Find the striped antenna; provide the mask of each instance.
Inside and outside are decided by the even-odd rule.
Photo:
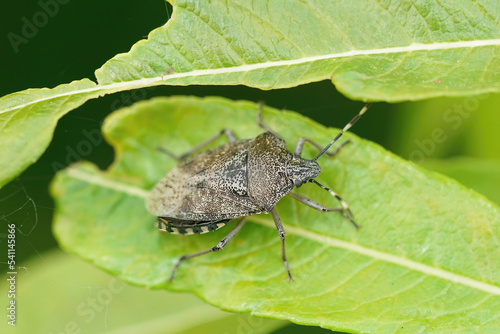
[[[367,103],[355,117],[348,123],[332,141],[315,157],[311,161],[315,161],[329,149],[343,134],[345,132],[352,127],[363,114],[369,109],[372,104],[373,103]]]

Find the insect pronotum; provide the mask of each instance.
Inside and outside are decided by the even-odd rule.
[[[315,180],[322,170],[316,160],[323,155],[334,156],[348,141],[344,143],[331,153],[327,151],[366,111],[371,104],[366,104],[361,110],[339,133],[329,144],[323,147],[306,137],[300,138],[295,147],[293,154],[287,150],[283,139],[276,133],[262,122],[262,102],[258,114],[258,125],[266,131],[255,138],[246,140],[237,140],[232,131],[225,129],[196,146],[178,158],[168,150],[162,149],[165,153],[180,161],[179,165],[173,169],[157,183],[150,193],[146,204],[148,211],[158,217],[156,225],[159,230],[175,234],[200,234],[217,230],[232,220],[239,218],[239,222],[218,244],[211,248],[194,253],[180,256],[174,265],[169,280],[172,281],[181,263],[188,259],[223,249],[228,242],[239,232],[245,222],[247,216],[263,213],[271,213],[281,240],[282,257],[289,279],[293,278],[286,258],[285,239],[285,231],[274,205],[283,197],[289,195],[300,202],[316,210],[326,212],[339,212],[356,227],[358,227],[346,202],[336,193]],[[304,196],[290,191],[306,183],[313,183],[327,191],[340,202],[341,208],[328,208]],[[305,159],[300,156],[306,141],[321,151],[312,160]],[[226,135],[230,143],[195,154],[193,154],[223,135]]]

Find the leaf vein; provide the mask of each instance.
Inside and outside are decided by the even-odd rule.
[[[436,267],[414,261],[410,259],[387,253],[350,242],[323,235],[294,226],[286,226],[287,233],[293,234],[335,247],[344,249],[376,259],[381,261],[395,264],[428,275],[436,277],[472,288],[496,295],[500,295],[500,287],[495,285],[480,281]],[[272,223],[267,220],[257,217],[252,217],[252,221],[265,226],[272,226]]]
[[[314,56],[285,60],[262,62],[264,63],[247,64],[230,67],[226,67],[213,69],[205,69],[195,70],[188,72],[175,73],[167,76],[160,76],[113,83],[105,85],[98,85],[88,88],[72,90],[32,100],[20,105],[16,105],[0,110],[0,114],[15,110],[31,105],[63,96],[67,96],[101,91],[99,95],[103,95],[113,92],[164,84],[170,80],[174,81],[181,78],[223,74],[230,73],[244,72],[269,68],[304,64],[324,60],[332,60],[338,58],[345,58],[366,55],[391,54],[420,51],[444,50],[468,48],[477,48],[489,46],[500,46],[500,39],[496,39],[450,42],[441,42],[429,44],[412,43],[411,45],[376,49],[358,50]]]
[[[202,22],[209,28],[224,41],[228,48],[232,50],[234,54],[238,57],[238,62],[239,60],[240,64],[245,64],[245,61],[240,54],[233,46],[231,42],[220,32],[215,29],[209,22],[209,21],[204,20],[201,16],[197,15],[194,11],[190,11],[189,9],[185,8],[186,10],[187,11],[197,18]],[[222,67],[224,63],[220,57],[218,56],[219,61],[221,65]],[[200,45],[199,49],[203,51],[203,49]]]
[[[349,46],[351,50],[356,49],[356,48],[351,42],[345,32],[337,27],[333,22],[329,20],[319,11],[313,5],[311,2],[306,2],[302,0],[301,1],[305,6],[310,8],[316,15],[319,18],[330,26],[341,36],[343,41]]]

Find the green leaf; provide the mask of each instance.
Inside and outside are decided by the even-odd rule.
[[[263,89],[285,88],[316,81],[331,79],[339,90],[353,99],[394,101],[415,100],[438,96],[457,96],[500,91],[500,58],[496,56],[500,48],[500,28],[498,21],[499,9],[491,2],[478,3],[471,1],[401,1],[396,4],[367,0],[338,3],[326,0],[292,1],[220,1],[202,2],[189,0],[179,1],[175,0],[172,19],[165,26],[152,31],[147,40],[138,42],[129,53],[116,56],[95,73],[100,84],[135,81],[145,77],[162,84],[210,84],[227,85],[242,84]]]
[[[76,91],[83,91],[95,87],[94,83],[86,79],[66,85],[61,85],[53,89],[32,89],[8,95],[0,99],[0,152],[2,152],[2,159],[0,159],[0,188],[37,160],[48,146],[52,138],[55,127],[59,118],[67,112],[83,104],[88,98],[88,94],[77,94]]]
[[[51,188],[57,208],[53,230],[63,248],[88,260],[129,282],[143,286],[192,291],[210,303],[227,310],[243,312],[349,332],[417,332],[434,331],[460,333],[499,331],[498,312],[493,312],[500,301],[500,254],[498,250],[500,231],[500,211],[498,207],[452,180],[403,161],[376,145],[349,134],[344,135],[352,141],[334,158],[322,157],[319,161],[323,170],[317,180],[335,190],[348,202],[361,228],[357,230],[339,214],[318,212],[285,196],[276,206],[287,232],[287,250],[294,281],[288,282],[281,258],[279,238],[270,215],[251,216],[242,230],[223,251],[190,260],[182,264],[173,283],[166,283],[177,256],[213,247],[229,231],[231,226],[204,235],[180,236],[158,233],[153,226],[156,219],[145,210],[144,200],[149,190],[177,162],[155,149],[160,145],[179,155],[224,128],[233,129],[239,139],[252,138],[262,131],[256,124],[257,105],[247,102],[233,102],[218,98],[175,97],[153,99],[113,113],[105,122],[102,132],[117,152],[116,160],[108,171],[100,171],[89,163],[78,164],[58,174]],[[264,108],[263,121],[283,136],[291,150],[299,137],[306,136],[319,143],[328,143],[339,131],[327,129],[297,114]],[[309,183],[296,191],[328,206],[334,206],[338,203],[325,191]],[[318,151],[307,144],[303,156],[312,158]]]
[[[242,332],[266,333],[285,324],[285,322],[223,312],[202,302],[197,298],[188,294],[171,293],[163,291],[149,291],[128,285],[82,261],[58,251],[52,251],[26,263],[24,268],[19,268],[16,277],[16,327],[10,326],[4,318],[0,325],[1,333],[120,333],[205,334],[234,333],[235,329]],[[10,301],[6,292],[0,296],[3,305],[8,305]],[[5,278],[1,283],[2,292],[9,291]]]
[[[424,163],[425,167],[453,178],[459,181],[466,186],[471,188],[487,197],[498,205],[500,205],[500,160],[488,160],[466,157],[455,157],[455,158],[444,160],[431,160]]]
[[[118,55],[96,71],[97,85],[85,78],[78,84],[60,86],[52,90],[29,90],[7,96],[0,100],[0,127],[9,129],[9,135],[2,139],[0,148],[7,158],[0,166],[0,186],[5,184],[38,158],[48,145],[55,124],[60,117],[89,99],[114,92],[158,85],[245,85],[262,89],[271,89],[291,87],[311,82],[331,79],[339,91],[354,99],[392,102],[423,99],[435,96],[458,96],[500,91],[500,57],[496,57],[500,48],[499,8],[494,1],[457,0],[444,2],[421,0],[382,3],[370,0],[347,1],[340,3],[327,0],[235,1],[209,1],[180,0],[173,3],[173,17],[163,26],[152,31],[146,40],[136,43],[128,53]],[[61,105],[65,100],[73,103]],[[59,92],[64,87],[63,97]],[[13,156],[15,163],[9,164]]]
[[[2,159],[0,159],[0,187],[6,184],[39,158],[49,145],[53,135],[55,127],[59,119],[67,113],[83,104],[88,100],[102,95],[119,91],[122,88],[99,86],[86,78],[69,84],[60,85],[53,89],[31,89],[7,95],[0,99],[0,152],[2,152]]]

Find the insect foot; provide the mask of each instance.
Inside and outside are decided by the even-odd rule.
[[[285,142],[281,137],[262,122],[262,103],[258,115],[258,124],[266,131],[252,139],[238,140],[230,130],[224,129],[214,136],[209,138],[178,158],[169,151],[164,150],[169,155],[179,161],[179,165],[165,175],[152,189],[146,203],[149,212],[159,218],[156,225],[159,230],[173,234],[201,234],[217,230],[233,220],[240,219],[235,227],[214,247],[194,253],[180,256],[175,263],[169,280],[172,281],[181,263],[195,257],[222,250],[227,244],[242,228],[248,216],[263,213],[271,213],[281,241],[282,258],[289,280],[293,279],[286,256],[285,231],[275,208],[276,203],[282,198],[287,195],[312,208],[324,212],[339,212],[357,228],[352,212],[346,202],[330,188],[324,186],[314,179],[322,172],[317,160],[323,154],[331,156],[336,154],[347,142],[338,147],[333,153],[326,152],[366,111],[371,104],[366,105],[340,132],[327,146],[323,147],[306,137],[302,137],[298,141],[293,154],[287,150]],[[329,192],[339,202],[340,207],[328,208],[304,196],[290,192],[307,183],[312,183]],[[317,156],[310,160],[300,157],[306,141],[321,150]],[[221,146],[196,153],[218,138],[225,134],[229,142]]]

